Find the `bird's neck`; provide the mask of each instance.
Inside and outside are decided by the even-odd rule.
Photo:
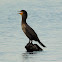
[[[26,18],[23,18],[22,16],[22,24],[25,24],[26,22]]]

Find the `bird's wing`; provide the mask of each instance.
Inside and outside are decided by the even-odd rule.
[[[34,30],[28,25],[26,25],[26,32],[27,30],[26,34],[27,32],[30,38],[31,37],[32,40],[38,40],[38,37]]]

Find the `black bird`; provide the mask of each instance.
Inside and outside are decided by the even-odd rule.
[[[19,14],[22,15],[22,24],[21,22],[22,29],[25,34],[29,39],[29,43],[31,40],[31,43],[33,39],[34,40],[38,42],[40,42],[38,43],[44,47],[47,47],[42,43],[41,43],[37,35],[33,29],[28,25],[26,21],[28,13],[27,15],[27,12],[25,10],[21,10]]]

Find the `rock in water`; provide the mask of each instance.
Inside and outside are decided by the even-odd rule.
[[[44,49],[40,48],[37,44],[30,43],[27,43],[27,45],[25,47],[28,53],[29,52],[38,51],[42,51]]]

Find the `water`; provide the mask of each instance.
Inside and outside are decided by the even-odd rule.
[[[30,0],[32,1],[26,0],[0,0],[0,62],[61,62],[62,60],[62,0]],[[20,10],[24,9],[27,10],[28,14],[28,16],[27,23],[35,30],[38,35],[39,39],[48,47],[46,48],[41,47],[45,50],[41,52],[42,51],[38,52],[34,52],[31,54],[30,54],[27,52],[26,51],[24,47],[28,42],[28,38],[26,37],[22,31],[21,26],[21,16],[18,14],[17,14],[19,10]],[[39,43],[35,42],[33,43],[37,43],[37,44]]]

